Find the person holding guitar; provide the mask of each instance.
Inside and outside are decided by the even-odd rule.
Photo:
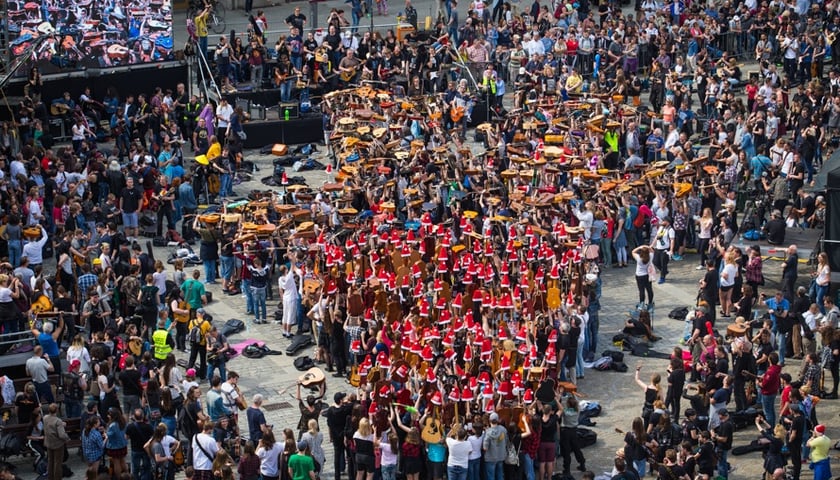
[[[358,71],[361,63],[359,59],[355,57],[355,51],[351,49],[347,49],[345,55],[339,63],[339,75],[342,82],[345,86],[355,83],[358,75]]]

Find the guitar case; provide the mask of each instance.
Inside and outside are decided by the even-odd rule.
[[[308,334],[298,334],[293,337],[290,344],[287,348],[285,352],[288,355],[295,355],[301,350],[309,346],[313,345],[312,335],[307,333]]]

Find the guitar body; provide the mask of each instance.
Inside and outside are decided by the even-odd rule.
[[[174,451],[172,456],[173,458],[173,463],[177,466],[184,466],[186,458],[184,451],[183,445]]]
[[[357,71],[357,68],[353,68],[345,70],[344,70],[340,73],[339,77],[342,81],[346,83],[351,82],[356,75]]]
[[[430,417],[426,417],[424,423],[421,434],[421,439],[427,443],[440,443],[442,439],[442,434],[441,423],[438,419]]]
[[[450,117],[453,122],[458,122],[464,117],[465,113],[465,106],[457,106],[451,108],[450,113]]]
[[[359,370],[358,365],[354,365],[351,369],[350,377],[349,382],[353,387],[358,388],[361,384],[361,378],[359,374]]]
[[[304,387],[308,388],[312,386],[319,385],[325,381],[325,373],[321,369],[317,367],[313,367],[305,372],[298,378],[298,382]]]

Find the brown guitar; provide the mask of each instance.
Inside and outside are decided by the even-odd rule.
[[[60,116],[65,115],[71,112],[73,108],[66,104],[62,103],[53,103],[50,107],[50,111],[51,115],[56,116]]]
[[[464,117],[465,113],[465,106],[455,106],[450,109],[450,117],[453,122],[458,122]]]

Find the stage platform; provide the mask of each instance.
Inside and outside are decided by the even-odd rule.
[[[250,121],[242,125],[247,137],[243,144],[246,149],[258,149],[264,146],[277,143],[294,144],[310,143],[323,141],[323,125],[321,113],[310,113],[295,119],[283,120]]]

